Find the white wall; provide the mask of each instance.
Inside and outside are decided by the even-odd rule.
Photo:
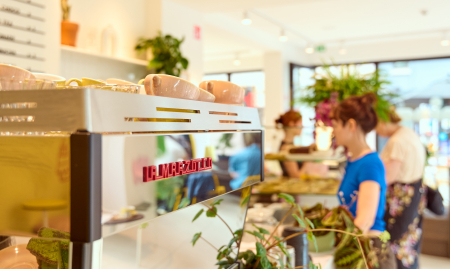
[[[70,20],[79,24],[79,30],[77,43],[77,47],[98,52],[100,51],[101,37],[102,30],[109,25],[113,26],[117,34],[117,56],[122,57],[136,57],[134,47],[138,38],[145,35],[147,27],[145,23],[146,19],[145,0],[116,0],[112,1],[106,0],[79,0],[68,2],[71,6],[71,15]]]
[[[267,126],[274,126],[274,122],[284,110],[283,101],[284,84],[283,77],[283,70],[284,72],[283,63],[283,58],[280,52],[275,51],[273,52],[266,52],[264,56],[264,66],[265,78],[266,100],[265,109],[264,114],[265,116],[263,124]]]
[[[196,83],[200,83],[203,73],[202,40],[194,39],[194,25],[203,26],[203,18],[201,13],[177,3],[166,0],[117,0],[113,1],[105,0],[80,0],[71,2],[72,10],[70,20],[76,22],[80,25],[78,36],[77,47],[100,54],[101,44],[101,34],[103,29],[109,25],[113,26],[117,34],[117,52],[115,56],[122,57],[136,58],[137,54],[134,49],[139,37],[152,37],[160,31],[164,34],[170,34],[178,38],[186,37],[181,49],[184,55],[190,61],[188,71],[184,74],[186,78]],[[114,77],[131,80],[128,75],[134,73],[136,81],[143,77],[147,72],[144,66],[134,66],[130,64],[118,64],[114,61],[84,56],[79,57],[69,52],[63,52],[61,57],[60,74],[66,77],[88,77],[104,79],[110,77]]]
[[[162,8],[162,22],[161,29],[164,34],[171,34],[178,38],[185,37],[185,40],[181,48],[184,55],[189,61],[186,79],[197,85],[202,81],[203,73],[203,55],[202,36],[200,36],[200,40],[194,39],[194,27],[198,25],[201,29],[203,25],[203,14],[200,12],[177,3],[165,0],[163,2]]]
[[[204,74],[217,73],[230,72],[249,71],[262,70],[264,67],[264,55],[258,55],[256,56],[244,57],[240,57],[241,64],[238,66],[234,65],[233,61],[236,59],[232,57],[221,58],[219,59],[208,60],[204,62]]]
[[[345,47],[348,52],[344,55],[340,55],[339,52],[340,47],[336,46],[327,47],[326,53],[315,53],[309,56],[309,58],[306,64],[311,65],[318,65],[322,64],[322,59],[329,62],[332,58],[337,63],[352,63],[395,60],[440,57],[450,57],[450,46],[444,47],[440,45],[441,37],[423,37],[425,38],[406,39],[387,41],[378,41],[369,43],[349,44]]]

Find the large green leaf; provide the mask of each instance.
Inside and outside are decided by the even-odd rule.
[[[259,257],[262,257],[267,255],[266,249],[264,247],[260,242],[256,242],[256,247],[257,253],[255,254]]]
[[[242,200],[241,205],[242,206],[243,206],[247,204],[250,198],[250,195],[248,195]]]
[[[301,218],[304,218],[304,213],[301,207],[299,206],[301,205],[297,205],[297,208],[300,214]]]
[[[318,252],[318,248],[316,238],[313,233],[314,232],[308,232],[307,235],[307,239],[311,242],[313,242],[316,252]]]
[[[228,248],[230,248],[232,244],[239,240],[239,238],[237,237],[233,237],[228,244]]]
[[[292,215],[297,221],[300,227],[307,229],[308,228],[304,221],[298,216],[296,214],[292,214]]]
[[[263,256],[262,258],[261,256],[261,264],[263,269],[271,269],[272,267],[272,265],[268,259],[267,256]]]
[[[182,69],[187,69],[188,67],[189,61],[185,58],[180,58],[180,62],[182,67],[184,68]]]
[[[295,201],[294,197],[288,194],[284,193],[280,193],[279,195],[278,193],[278,197],[283,199],[287,202],[293,205],[295,205]]]
[[[261,240],[265,240],[262,234],[256,231],[245,231],[245,232],[254,236],[260,239]]]
[[[234,234],[235,235],[240,238],[242,235],[242,231],[244,230],[241,229],[239,229],[235,231]]]
[[[200,232],[195,234],[194,233],[193,239],[191,240],[193,247],[195,244],[201,236],[202,233]]]
[[[220,199],[215,201],[211,204],[209,205],[211,206],[220,205],[220,204],[223,200],[224,199]]]
[[[270,235],[269,231],[266,230],[266,229],[259,227],[254,224],[251,225],[254,226],[257,230],[258,228],[258,231],[262,234]]]
[[[213,206],[213,207],[207,210],[206,212],[206,216],[209,217],[216,217],[217,213],[217,208]]]
[[[201,209],[195,216],[192,221],[193,222],[198,218],[199,218],[204,211],[204,209]]]
[[[315,227],[313,223],[307,218],[305,218],[305,219],[311,228],[311,229],[315,229]]]

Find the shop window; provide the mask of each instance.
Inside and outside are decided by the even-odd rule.
[[[244,88],[246,92],[245,95],[245,102],[246,106],[262,108],[265,107],[265,76],[263,71],[256,71],[254,72],[247,72],[231,73],[230,80],[233,83],[239,85]]]

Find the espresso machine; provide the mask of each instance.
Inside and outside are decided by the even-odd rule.
[[[243,228],[252,185],[263,180],[263,134],[257,109],[246,107],[110,91],[93,87],[72,87],[63,89],[0,91],[0,268],[8,268],[20,262],[32,268],[133,268],[216,268],[217,247],[228,244],[233,235],[232,231]],[[219,218],[202,215],[193,221],[199,211],[206,210],[215,202]],[[193,235],[200,232],[202,238],[192,245]]]

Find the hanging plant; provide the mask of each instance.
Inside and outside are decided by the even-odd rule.
[[[178,39],[170,35],[162,35],[160,31],[157,37],[150,39],[140,38],[135,48],[138,52],[145,52],[149,49],[151,49],[153,57],[149,62],[148,67],[150,69],[154,69],[156,73],[161,74],[165,74],[179,77],[182,71],[187,69],[189,62],[182,54],[180,49],[180,45],[184,42],[184,38]]]
[[[339,102],[351,96],[357,96],[372,92],[377,96],[377,101],[374,108],[379,118],[385,121],[389,120],[388,113],[392,106],[390,101],[398,95],[385,88],[390,82],[384,79],[380,74],[379,70],[369,74],[360,74],[355,68],[355,71],[350,71],[350,65],[341,65],[339,74],[333,74],[329,65],[323,65],[324,74],[314,73],[315,83],[305,89],[305,95],[293,101],[315,107],[316,113],[316,122],[323,122],[324,125],[331,126],[331,122],[329,114],[334,106]]]

